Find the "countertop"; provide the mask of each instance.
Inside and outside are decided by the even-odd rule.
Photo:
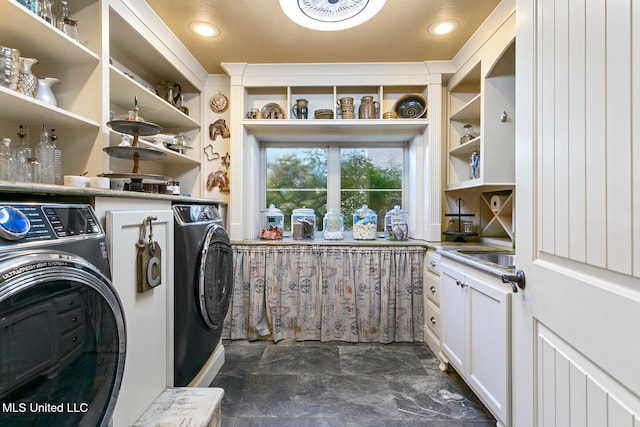
[[[460,252],[459,250],[481,252],[506,252],[515,254],[515,251],[499,247],[475,244],[455,244],[448,242],[441,242],[441,244],[431,246],[439,253],[443,256],[479,269],[491,274],[499,276],[506,274],[513,274],[516,268],[503,266],[476,258],[465,253]]]
[[[84,188],[58,185],[20,183],[15,183],[3,180],[0,184],[0,193],[5,193],[31,195],[60,196],[77,197],[111,197],[156,200],[165,200],[173,202],[190,203],[227,203],[223,201],[199,198],[195,198],[188,196],[179,196],[149,193],[143,192],[123,191],[107,189]]]

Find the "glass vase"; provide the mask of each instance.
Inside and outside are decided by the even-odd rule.
[[[32,73],[31,68],[33,65],[38,63],[38,60],[34,58],[29,58],[21,57],[20,62],[20,73],[17,85],[17,92],[33,98],[35,98],[37,94],[39,85],[38,78]]]

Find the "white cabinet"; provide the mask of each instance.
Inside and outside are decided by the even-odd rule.
[[[43,124],[49,129],[55,128],[58,146],[70,161],[63,162],[63,174],[78,175],[88,170],[92,175],[102,172],[101,134],[100,129],[101,117],[100,33],[100,6],[98,1],[80,1],[74,3],[74,14],[79,20],[80,44],[34,14],[14,0],[3,0],[0,4],[0,14],[3,23],[0,27],[0,45],[18,49],[23,57],[37,58],[38,63],[32,67],[33,74],[39,78],[54,77],[60,79],[60,84],[54,86],[53,91],[57,99],[57,107],[23,95],[4,87],[0,87],[0,137],[10,137],[14,145],[19,126],[23,125],[27,131],[27,143],[33,146],[38,140]]]
[[[120,210],[127,205],[135,205],[134,199],[125,200],[117,199],[113,201],[103,200],[99,203],[100,208],[117,208],[106,212],[107,239],[112,269],[112,278],[113,284],[122,302],[126,324],[127,339],[126,360],[121,387],[113,416],[113,426],[131,426],[151,404],[157,396],[173,383],[173,348],[172,325],[173,319],[170,315],[173,305],[173,264],[171,259],[173,251],[173,214],[170,209]],[[161,247],[160,272],[161,283],[145,293],[138,293],[136,280],[137,270],[136,244],[140,234],[140,226],[149,215],[154,216],[153,227],[153,239]]]
[[[445,258],[441,265],[441,347],[444,358],[450,363],[473,390],[502,425],[510,425],[511,410],[510,395],[511,368],[510,333],[510,323],[511,288],[501,283],[500,278]]]
[[[204,85],[185,68],[182,61],[174,57],[174,52],[164,52],[158,49],[157,34],[147,34],[144,30],[146,26],[154,26],[146,18],[148,6],[120,0],[110,1],[109,18],[109,103],[110,113],[116,117],[124,114],[133,109],[135,96],[137,97],[140,116],[146,121],[159,125],[162,129],[162,134],[175,135],[182,132],[192,140],[191,148],[182,153],[168,149],[161,143],[156,143],[152,137],[141,138],[140,147],[153,148],[164,152],[167,156],[159,161],[141,162],[140,169],[143,174],[155,174],[165,176],[180,182],[181,191],[195,196],[201,196],[202,187],[200,168],[202,154],[201,95]],[[155,88],[163,80],[179,84],[189,110],[188,116],[173,105],[156,95]],[[109,169],[116,173],[129,173],[133,164],[131,160],[111,159]],[[109,137],[109,146],[116,146],[120,141],[121,135],[112,131]]]
[[[515,178],[515,51],[515,41],[511,43],[493,63],[480,59],[471,70],[463,70],[453,78],[449,91],[449,124],[447,189],[451,190],[488,185],[513,185]],[[474,153],[480,158],[474,175],[472,171],[471,161]],[[471,139],[465,138],[465,128],[469,124],[473,132]]]
[[[137,95],[141,117],[162,127],[164,133],[176,134],[183,131],[193,142],[192,147],[183,154],[152,144],[140,144],[162,150],[168,155],[161,161],[143,162],[143,172],[168,176],[180,182],[182,191],[197,196],[201,195],[203,187],[200,171],[202,139],[202,108],[201,95],[207,76],[206,71],[167,28],[146,2],[123,0],[77,0],[71,5],[73,17],[78,19],[79,43],[70,38],[14,0],[2,0],[0,6],[3,24],[0,28],[0,45],[19,49],[21,56],[35,58],[39,61],[31,69],[37,78],[56,77],[61,83],[52,87],[57,100],[57,107],[0,86],[0,136],[15,139],[20,125],[25,126],[28,144],[34,146],[37,142],[43,125],[56,130],[58,146],[63,152],[63,175],[79,175],[83,173],[93,176],[110,171],[124,173],[131,173],[132,161],[108,158],[102,148],[119,143],[120,135],[108,130],[106,123],[111,115],[118,116],[132,109]],[[179,82],[190,112],[186,115],[156,95],[154,89],[161,79]]]
[[[440,355],[440,339],[441,335],[440,316],[440,295],[441,291],[440,278],[440,266],[441,256],[435,249],[428,249],[426,257],[425,288],[424,296],[425,317],[424,315],[425,323],[424,331],[425,341],[430,348],[436,355]]]

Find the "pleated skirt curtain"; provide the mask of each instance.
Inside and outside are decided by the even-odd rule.
[[[295,245],[234,245],[234,290],[230,307],[223,329],[223,338],[253,340],[267,337],[279,342],[283,339],[358,342],[410,342],[423,340],[423,267],[425,251],[423,247],[410,246],[377,247]]]

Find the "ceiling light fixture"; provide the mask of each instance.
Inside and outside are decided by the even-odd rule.
[[[385,4],[386,0],[280,0],[280,5],[285,14],[294,22],[304,27],[315,30],[324,31],[336,31],[354,27],[367,21],[377,14]]]
[[[459,26],[458,21],[450,19],[446,20],[437,21],[431,24],[428,29],[428,33],[436,36],[448,34],[456,30]]]
[[[219,36],[220,32],[219,28],[212,24],[206,22],[200,21],[194,21],[189,24],[189,29],[193,32],[204,37],[215,37]]]

